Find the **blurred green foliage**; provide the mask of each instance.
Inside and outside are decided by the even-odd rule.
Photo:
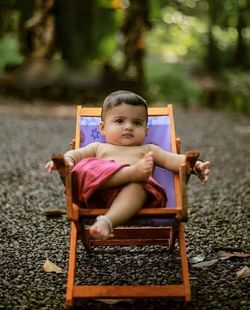
[[[228,102],[228,109],[231,110],[241,111],[249,115],[250,115],[250,73],[248,72],[236,71],[229,71],[225,72],[224,77],[226,82],[229,95]]]
[[[159,63],[152,61],[148,61],[146,68],[147,91],[152,98],[157,98],[157,100],[172,102],[187,106],[198,101],[200,93],[200,89],[189,77],[183,66],[180,64]]]
[[[84,73],[89,78],[88,67],[98,65],[108,67],[117,79],[124,80],[131,77],[136,70],[134,65],[127,76],[123,70],[124,62],[126,58],[124,43],[127,39],[122,31],[123,22],[132,3],[142,3],[148,13],[149,25],[144,25],[146,29],[143,34],[145,48],[144,67],[145,89],[154,101],[170,101],[179,103],[185,106],[199,102],[208,106],[239,110],[250,114],[249,92],[250,86],[249,78],[250,58],[250,2],[246,0],[171,0],[167,1],[163,0],[152,1],[148,0],[98,0],[94,1],[84,0],[54,0],[54,6],[52,10],[48,10],[47,17],[52,15],[55,20],[55,26],[54,30],[55,40],[52,54],[47,58],[74,69]],[[3,72],[6,65],[12,65],[21,64],[29,54],[34,28],[27,29],[27,22],[36,15],[37,4],[46,3],[33,0],[0,0],[0,72]],[[207,77],[213,81],[208,88],[204,81]],[[132,21],[136,20],[134,15]]]
[[[18,49],[18,42],[17,37],[15,33],[7,33],[1,38],[0,43],[0,72],[2,72],[4,67],[8,64],[21,64],[24,58],[19,52]]]
[[[249,72],[235,71],[227,71],[229,72],[225,72],[224,76],[230,86],[231,90],[238,93],[250,98],[250,74]]]
[[[159,11],[153,28],[147,35],[148,62],[146,68],[147,88],[154,97],[163,98],[186,105],[198,103],[212,107],[240,111],[250,115],[250,87],[249,83],[250,53],[250,2],[231,0],[219,1],[215,0],[209,1],[170,1]],[[154,61],[150,64],[152,57]],[[209,85],[206,80],[210,80]]]

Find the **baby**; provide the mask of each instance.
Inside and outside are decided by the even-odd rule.
[[[69,151],[64,154],[65,159],[72,169],[72,180],[78,188],[78,198],[81,203],[80,195],[86,207],[90,207],[93,193],[98,196],[98,200],[104,201],[107,208],[106,214],[102,216],[98,216],[95,223],[91,226],[89,231],[92,236],[97,239],[103,240],[107,239],[111,236],[113,227],[123,224],[133,217],[141,208],[149,203],[155,207],[166,207],[167,198],[163,187],[154,180],[151,176],[155,165],[174,172],[178,172],[180,164],[185,163],[185,155],[170,153],[153,144],[144,144],[144,139],[148,131],[147,122],[148,118],[147,105],[146,101],[140,96],[128,91],[116,91],[107,96],[103,103],[101,117],[101,121],[99,126],[100,132],[106,139],[106,143],[95,142],[81,148]],[[195,165],[194,170],[196,175],[200,178],[203,183],[207,182],[209,171],[209,161],[205,162],[198,160]],[[90,172],[96,170],[99,176],[105,175],[101,182],[95,182],[95,176]],[[49,172],[56,169],[55,164],[51,160],[45,166]],[[107,192],[109,197],[107,200]],[[95,184],[94,187],[90,184]]]

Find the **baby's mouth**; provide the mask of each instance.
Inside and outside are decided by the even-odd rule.
[[[132,138],[134,136],[132,134],[126,133],[122,135],[123,137],[128,138]]]

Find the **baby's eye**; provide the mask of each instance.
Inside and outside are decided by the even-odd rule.
[[[115,122],[116,123],[120,124],[123,123],[123,119],[119,118],[120,119],[116,119]]]
[[[143,121],[135,120],[134,123],[135,126],[142,126],[143,123],[141,122]]]

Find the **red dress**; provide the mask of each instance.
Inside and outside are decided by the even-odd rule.
[[[74,203],[75,203],[84,208],[109,208],[116,197],[124,186],[125,185],[107,189],[100,189],[101,186],[114,174],[119,170],[128,165],[119,163],[112,160],[108,160],[97,158],[88,158],[82,160],[76,164],[72,170],[72,194]],[[153,208],[162,207],[166,207],[167,197],[163,187],[151,177],[150,177],[146,183],[141,183],[143,187],[148,194],[148,200],[143,207],[149,207]]]

